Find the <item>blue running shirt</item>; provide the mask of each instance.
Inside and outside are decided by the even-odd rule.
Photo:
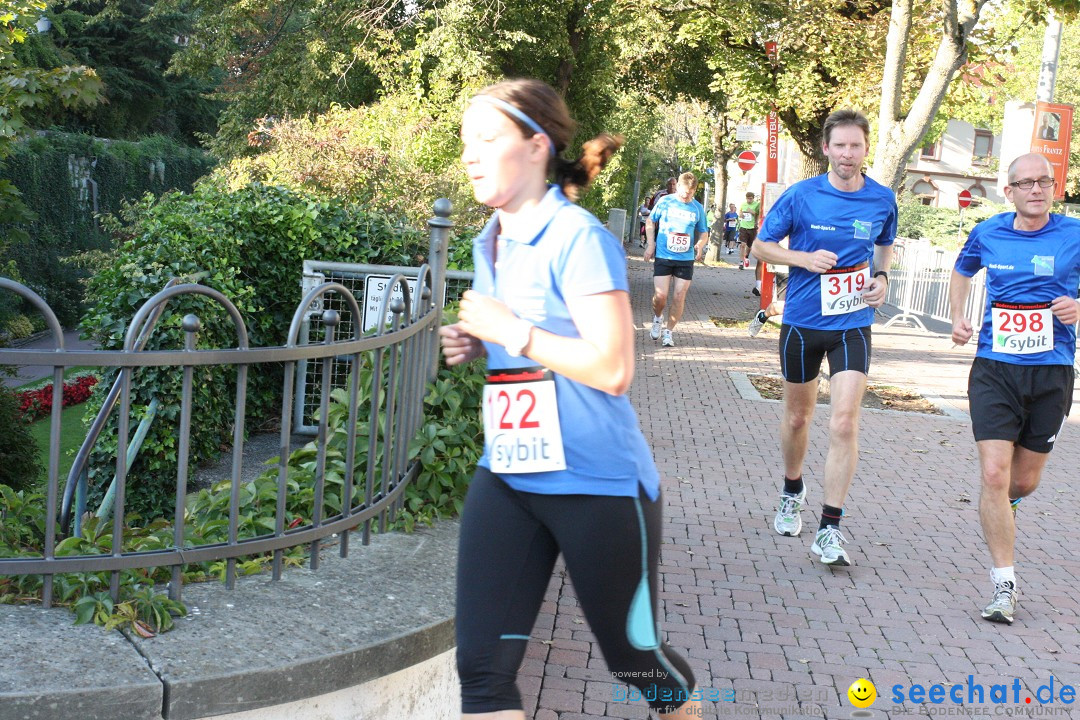
[[[972,277],[982,268],[986,268],[986,303],[978,340],[977,356],[1019,365],[1073,365],[1076,339],[1075,326],[1065,324],[1048,313],[1049,302],[1060,296],[1076,298],[1080,287],[1080,220],[1052,213],[1046,226],[1036,231],[1014,230],[1015,211],[996,215],[976,225],[957,258],[954,269],[963,276]],[[1052,326],[1047,327],[1044,322],[1048,317]]]
[[[843,306],[830,308],[835,314],[823,314],[822,309],[828,305],[828,294],[823,297],[823,288],[840,289],[858,279],[859,287],[865,282],[851,274],[872,269],[874,245],[892,245],[896,234],[898,213],[894,192],[864,175],[864,187],[852,193],[838,190],[829,183],[827,174],[798,182],[786,190],[767,213],[756,240],[767,242],[779,242],[788,237],[790,250],[809,252],[824,249],[836,254],[838,259],[831,278],[793,265],[790,269],[784,312],[784,323],[795,327],[822,330],[843,330],[872,325],[873,309],[865,305],[850,312],[840,312]],[[830,288],[830,279],[836,287]]]
[[[705,210],[697,200],[693,199],[688,203],[682,203],[673,193],[660,198],[653,209],[650,217],[656,225],[656,258],[670,260],[695,260],[695,246],[699,234],[708,231],[708,225]],[[680,251],[684,246],[689,249]]]
[[[497,211],[473,243],[475,270],[473,290],[506,303],[518,316],[551,333],[574,338],[580,337],[566,304],[575,298],[616,290],[628,291],[626,259],[622,244],[590,212],[570,202],[558,186],[552,185],[539,205],[534,208],[519,236],[511,237],[497,233],[500,223]],[[498,475],[514,490],[543,494],[581,494],[637,497],[642,487],[653,501],[659,493],[659,476],[635,411],[626,395],[614,396],[554,373],[559,422],[566,464],[566,470],[523,473],[506,473]],[[485,342],[488,372],[537,366],[531,358],[509,356],[502,345]],[[492,463],[486,451],[478,464],[490,469]]]

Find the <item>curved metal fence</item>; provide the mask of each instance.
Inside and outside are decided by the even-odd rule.
[[[322,311],[319,319],[325,330],[321,344],[300,344],[305,313],[331,295],[359,318],[360,305],[347,286],[329,281],[308,290],[295,310],[285,346],[249,348],[243,317],[230,300],[215,289],[194,283],[170,284],[143,305],[129,324],[122,351],[65,351],[62,330],[49,306],[32,289],[0,277],[0,290],[19,294],[43,314],[56,344],[53,351],[0,348],[0,365],[36,365],[53,367],[53,395],[43,551],[39,556],[0,558],[0,575],[42,575],[44,606],[52,605],[54,575],[75,572],[109,572],[112,598],[118,597],[121,570],[170,566],[169,597],[179,601],[184,564],[225,560],[225,582],[230,589],[235,582],[238,557],[272,554],[273,578],[279,579],[286,549],[307,545],[310,550],[310,566],[318,567],[320,542],[336,534],[341,556],[347,556],[351,531],[359,531],[365,545],[375,520],[384,528],[398,510],[405,487],[419,474],[419,460],[410,455],[408,444],[421,425],[427,382],[435,372],[445,284],[450,203],[439,199],[430,222],[430,262],[415,272],[415,294],[404,274],[393,274],[381,299],[378,318],[390,318],[366,333],[356,323],[346,338],[335,336],[341,317],[333,307]],[[86,459],[81,451],[63,489],[58,476],[64,367],[83,366],[119,369],[113,403],[106,403],[103,413],[116,409],[118,442],[112,503],[111,554],[57,556],[56,547],[72,514],[81,515],[83,508],[75,502],[80,466]],[[176,367],[183,373],[177,429],[178,455],[172,546],[153,551],[125,552],[123,546],[125,495],[128,485],[132,374],[145,367]],[[195,369],[204,366],[228,366],[237,368],[227,542],[194,546],[184,534]],[[240,537],[240,498],[248,369],[263,363],[285,363],[274,527],[252,537]],[[286,526],[290,445],[297,367],[300,363],[322,365],[314,472],[312,517],[297,527]],[[225,310],[235,330],[235,348],[195,350],[201,320],[192,313],[183,317],[184,349],[142,351],[154,323],[176,297],[201,294]],[[332,363],[345,361],[349,372],[346,464],[338,511],[327,511],[327,441]],[[366,468],[357,468],[358,438],[367,439]],[[362,367],[369,378],[363,404],[359,399]],[[105,419],[100,417],[93,424],[99,433]]]

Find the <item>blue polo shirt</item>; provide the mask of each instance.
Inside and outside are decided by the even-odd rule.
[[[617,290],[628,291],[626,260],[622,244],[590,213],[569,201],[558,186],[551,186],[543,199],[531,212],[521,236],[513,237],[496,234],[500,224],[497,211],[474,242],[475,291],[495,298],[506,304],[520,317],[549,332],[576,339],[580,336],[567,308],[567,300]],[[554,373],[558,410],[567,469],[560,471],[506,474],[499,476],[517,491],[547,494],[581,494],[638,497],[640,485],[653,500],[659,492],[659,476],[635,412],[626,396],[614,396]],[[526,357],[510,357],[502,345],[485,342],[488,371],[534,366],[535,362]],[[490,468],[487,451],[478,464]],[[498,247],[497,264],[492,264],[496,242]]]
[[[757,237],[758,242],[779,242],[788,236],[790,250],[812,252],[823,248],[839,256],[835,268],[855,268],[867,262],[872,269],[874,245],[892,245],[897,231],[897,206],[894,191],[864,176],[864,186],[855,192],[840,191],[831,185],[826,174],[798,182],[786,190],[768,212]],[[843,330],[872,325],[874,310],[869,307],[839,315],[823,315],[821,311],[821,274],[791,265],[784,309],[784,323],[795,327],[822,330]]]
[[[705,210],[697,200],[693,199],[688,203],[681,202],[675,194],[669,194],[662,197],[655,205],[650,216],[656,226],[656,258],[669,260],[694,261],[696,253],[694,248],[699,234],[708,231],[708,224]],[[689,249],[682,252],[673,252],[669,249],[668,238],[672,233],[681,233],[689,236]]]
[[[983,320],[979,333],[977,356],[1019,365],[1073,365],[1076,341],[1075,326],[1065,324],[1057,318],[1053,317],[1053,347],[1047,351],[1022,354],[996,352],[993,343],[992,303],[1005,303],[1021,306],[1047,303],[1060,296],[1076,298],[1080,287],[1080,220],[1051,213],[1049,221],[1043,228],[1035,231],[1014,230],[1015,212],[997,214],[976,225],[958,256],[954,267],[959,274],[972,278],[981,268],[986,268],[986,301]]]

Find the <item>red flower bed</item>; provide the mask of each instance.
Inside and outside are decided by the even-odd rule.
[[[34,390],[29,390],[17,393],[21,417],[26,423],[31,423],[51,413],[53,400],[53,385],[50,383],[44,387]],[[63,385],[63,407],[67,407],[80,404],[88,399],[92,388],[98,381],[98,377],[91,375],[82,375]]]

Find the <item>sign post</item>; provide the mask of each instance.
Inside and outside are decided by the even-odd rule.
[[[962,235],[964,210],[969,207],[972,201],[972,195],[967,189],[959,191],[957,198],[959,209],[959,220],[957,236],[957,240],[959,244],[962,244]]]
[[[759,215],[759,227],[764,218],[764,202],[765,188],[778,183],[778,147],[779,123],[777,111],[775,105],[770,108],[767,120],[766,171],[766,182],[760,199],[762,211]],[[758,262],[760,270],[757,274],[761,282],[760,308],[765,309],[772,303],[774,291],[774,274],[769,271],[767,264]],[[766,56],[770,66],[775,66],[778,58],[778,47],[776,41],[765,42]]]

